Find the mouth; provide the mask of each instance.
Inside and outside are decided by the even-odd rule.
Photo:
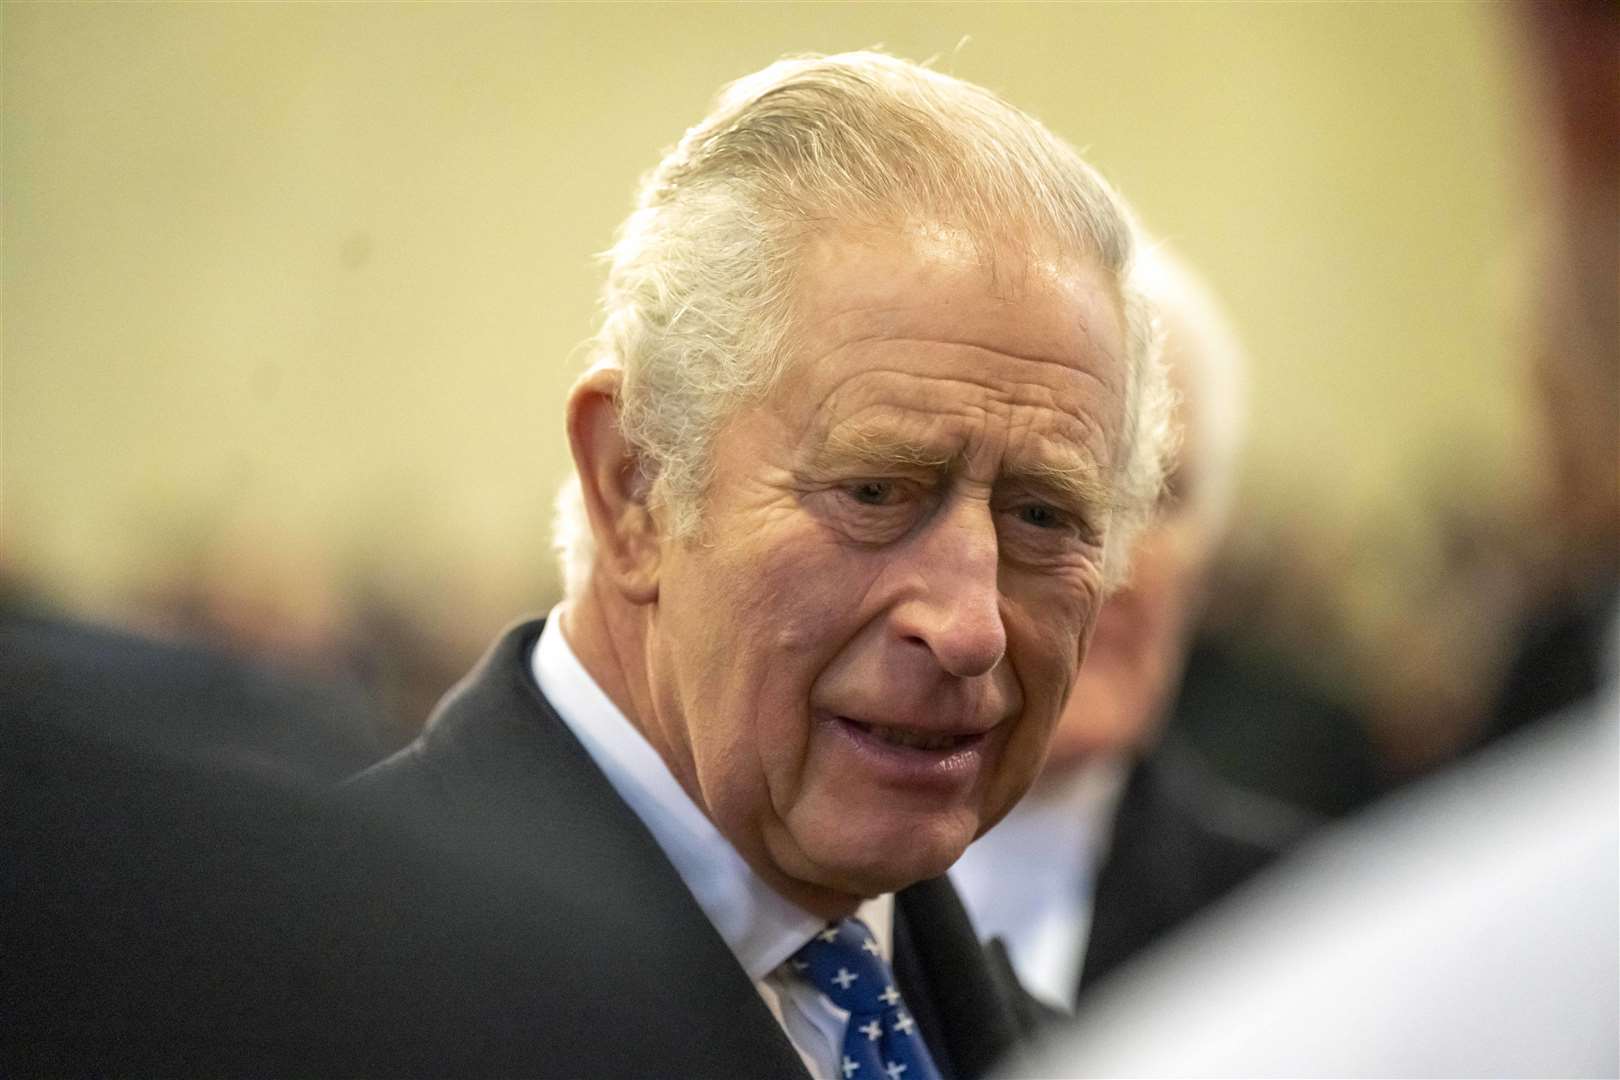
[[[825,712],[818,714],[818,729],[830,736],[829,752],[837,754],[840,773],[853,787],[868,781],[879,783],[892,795],[927,799],[931,805],[965,797],[985,768],[989,767],[996,754],[996,733],[1003,729],[998,725],[982,731],[946,730],[924,724],[878,722],[850,717],[840,713]]]
[[[837,719],[873,739],[891,746],[934,753],[948,753],[971,746],[985,738],[983,733],[948,733],[901,726],[884,725],[860,721],[840,715]]]

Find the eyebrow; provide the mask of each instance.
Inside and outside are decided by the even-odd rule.
[[[1004,474],[1007,480],[1040,493],[1058,505],[1087,514],[1110,512],[1118,508],[1121,502],[1117,494],[1104,480],[1092,464],[1073,458],[1069,463],[1035,462],[1016,465]]]
[[[960,456],[954,452],[925,446],[883,429],[857,428],[831,432],[812,456],[813,467],[824,471],[855,466],[878,470],[905,469],[947,474]],[[997,482],[1022,486],[1042,495],[1061,507],[1088,514],[1116,510],[1121,501],[1093,463],[1074,455],[1063,454],[1063,460],[1031,461],[1017,463],[1002,473]]]
[[[947,471],[956,460],[957,454],[951,452],[927,447],[888,431],[868,428],[831,431],[814,454],[813,461],[820,467],[857,465],[884,468],[898,467],[941,472]]]

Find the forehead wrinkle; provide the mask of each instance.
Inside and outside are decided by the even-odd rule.
[[[894,405],[884,399],[898,396],[914,403],[925,386],[936,393],[940,387],[960,387],[969,392],[951,395],[972,413],[984,413],[988,406],[1010,409],[1037,408],[1071,419],[1087,419],[1094,408],[1083,400],[1084,390],[1058,385],[1048,378],[976,378],[924,368],[920,371],[891,359],[866,366],[824,390],[825,396],[815,415],[822,423],[843,397],[870,398],[857,409],[895,408],[907,412],[916,411],[916,406],[906,404]],[[1058,364],[1063,369],[1092,382],[1110,397],[1120,397],[1118,388],[1094,372],[1049,361],[1025,359],[1028,364]],[[908,381],[908,385],[897,392],[886,383],[891,378]],[[833,423],[848,423],[850,418],[834,418]],[[983,401],[973,400],[982,393]]]
[[[967,350],[1026,365],[1039,365],[1042,370],[1052,367],[1083,377],[1117,396],[1120,390],[1095,370],[1092,361],[1099,359],[1107,362],[1102,367],[1115,372],[1122,371],[1113,351],[1093,336],[1087,327],[1081,324],[1071,351],[1049,355],[1042,352],[1009,352],[1004,345],[981,342],[966,338],[898,335],[880,326],[870,331],[844,338],[823,359],[877,343],[883,346],[942,346]],[[865,373],[889,372],[910,375],[916,372],[890,361],[885,364],[868,367]],[[1041,379],[1010,379],[1012,385],[1038,385]]]
[[[929,375],[932,386],[961,386],[967,392],[946,394],[938,409],[929,403],[916,404],[917,388],[911,387],[908,400],[896,402],[892,390],[880,380],[886,374],[909,380],[916,376],[897,368],[869,368],[847,381],[850,385],[833,392],[806,427],[806,434],[820,427],[822,447],[837,439],[859,458],[857,443],[896,442],[918,431],[920,444],[965,436],[968,445],[979,444],[989,431],[958,433],[953,427],[939,428],[947,416],[976,426],[992,420],[1004,426],[1007,440],[1033,436],[1048,444],[1070,443],[1090,454],[1097,453],[1096,441],[1106,445],[1107,436],[1093,412],[1059,389],[1040,381],[977,380],[949,375]],[[902,451],[893,446],[887,460],[925,466],[945,466],[955,456],[926,450]],[[847,396],[870,397],[846,416],[835,416],[840,399]],[[865,415],[876,415],[876,422],[863,420]],[[875,389],[869,389],[874,378],[880,379]]]

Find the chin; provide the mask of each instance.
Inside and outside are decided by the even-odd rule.
[[[959,859],[973,838],[973,832],[953,822],[932,827],[913,823],[894,829],[864,830],[860,839],[848,833],[834,838],[830,844],[807,844],[803,849],[811,865],[809,881],[837,891],[868,898],[898,890],[945,873]]]

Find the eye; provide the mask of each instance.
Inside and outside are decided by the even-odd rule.
[[[1061,529],[1069,524],[1063,513],[1051,506],[1037,503],[1024,506],[1017,511],[1019,518],[1026,523],[1041,529]]]
[[[852,500],[863,505],[882,506],[889,503],[894,493],[893,482],[881,480],[867,480],[852,484],[846,490]]]

